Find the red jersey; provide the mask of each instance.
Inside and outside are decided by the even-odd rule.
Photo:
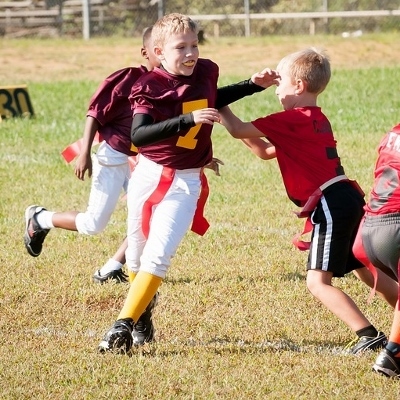
[[[218,65],[207,59],[199,59],[191,76],[175,76],[160,68],[156,68],[138,80],[133,87],[130,98],[133,114],[150,114],[156,123],[203,108],[214,107],[217,95],[217,84],[219,73]],[[141,147],[139,151],[149,159],[159,164],[177,169],[186,169],[203,167],[212,160],[212,144],[211,139],[212,125],[202,124],[180,132],[175,136],[158,142],[154,144]]]
[[[288,196],[298,206],[303,206],[309,197],[316,189],[329,180],[339,175],[343,175],[344,171],[337,153],[336,142],[333,135],[330,123],[319,107],[304,107],[280,112],[252,121],[253,125],[266,136],[271,143],[275,146],[277,159]]]
[[[400,123],[384,136],[380,143],[378,150],[378,158],[376,162],[374,173],[374,184],[371,192],[369,201],[364,208],[367,214],[372,215],[376,215],[400,212]]]
[[[136,68],[132,67],[122,69],[113,73],[109,77],[104,80],[90,100],[87,116],[95,118],[101,125],[98,131],[103,139],[114,149],[129,156],[138,154],[131,150],[132,146],[130,135],[133,117],[130,103],[128,98],[130,94],[133,84],[144,74],[148,72],[145,66],[141,66]]]

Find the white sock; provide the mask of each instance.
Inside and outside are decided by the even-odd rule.
[[[52,218],[55,213],[55,212],[45,210],[42,210],[36,215],[36,219],[39,225],[42,229],[47,229],[54,228],[54,226],[52,222]]]
[[[103,276],[115,270],[119,270],[122,268],[123,264],[122,264],[116,260],[110,258],[104,265],[100,270],[100,276]]]

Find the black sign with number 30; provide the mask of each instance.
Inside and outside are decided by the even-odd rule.
[[[18,86],[14,87],[0,87],[0,115],[2,119],[13,117],[26,116],[33,116],[34,114],[33,108],[30,99],[28,91],[26,86]]]

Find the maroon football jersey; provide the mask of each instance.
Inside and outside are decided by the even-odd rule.
[[[276,155],[286,190],[289,197],[296,205],[303,206],[309,197],[316,189],[329,180],[344,173],[336,147],[336,142],[333,135],[330,123],[319,107],[304,107],[280,112],[252,121],[253,125],[266,136],[276,149]]]
[[[375,215],[400,212],[400,123],[384,136],[380,143],[378,151],[378,158],[376,162],[374,173],[374,183],[373,188],[370,194],[370,198],[368,203],[365,207],[367,214]]]
[[[130,98],[133,114],[150,114],[156,123],[203,108],[215,107],[219,69],[217,65],[208,59],[199,59],[191,76],[175,76],[160,68],[156,68],[138,80],[133,87]],[[177,169],[186,169],[202,167],[212,160],[212,146],[211,139],[212,125],[206,124],[201,124],[184,131],[180,131],[177,135],[147,146],[140,147],[140,152],[152,161],[162,165]]]
[[[132,67],[122,69],[113,73],[109,77],[104,80],[90,100],[87,116],[95,118],[100,124],[99,132],[103,139],[114,149],[129,156],[137,154],[134,150],[135,149],[130,140],[130,132],[133,118],[131,106],[128,98],[132,87],[139,77],[148,72],[144,65],[136,68]]]

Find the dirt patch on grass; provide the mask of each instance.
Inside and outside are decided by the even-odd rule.
[[[74,40],[3,40],[0,44],[1,59],[0,70],[3,85],[10,85],[28,82],[86,79],[99,81],[112,72],[120,68],[141,63],[140,50],[140,39],[114,39],[96,39],[88,41]],[[222,75],[246,76],[267,66],[274,68],[281,57],[291,52],[310,46],[324,47],[331,58],[333,68],[361,68],[400,65],[400,41],[393,36],[380,36],[355,38],[327,37],[291,37],[275,38],[271,37],[251,38],[209,39],[200,49],[201,57],[210,58],[219,64]]]

